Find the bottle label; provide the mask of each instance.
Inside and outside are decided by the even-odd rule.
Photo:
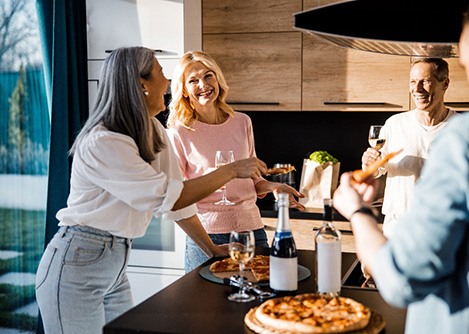
[[[291,231],[288,231],[276,230],[274,236],[274,237],[278,239],[282,239],[293,238],[293,235]]]
[[[270,284],[270,288],[274,290],[281,291],[296,291],[298,288],[298,257],[290,258],[281,258],[273,256],[270,256],[270,272],[269,276]]]
[[[335,293],[340,292],[341,284],[341,246],[340,242],[325,242],[321,243],[317,243],[317,273],[318,293]]]

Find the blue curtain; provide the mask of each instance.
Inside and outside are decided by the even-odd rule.
[[[88,115],[87,57],[86,14],[86,0],[36,0],[43,52],[49,110],[51,115],[51,131],[49,177],[46,219],[46,228],[45,243],[47,244],[58,229],[55,215],[57,211],[65,206],[69,191],[69,186],[71,159],[67,154],[77,134]]]
[[[69,191],[69,185],[71,161],[68,152],[77,134],[88,115],[87,55],[86,14],[86,0],[36,0],[36,6],[41,36],[49,111],[51,118],[51,131],[49,174],[46,216],[45,245],[48,243],[58,229],[58,222],[55,216],[57,211],[65,206]],[[38,333],[43,333],[42,322],[38,323]]]

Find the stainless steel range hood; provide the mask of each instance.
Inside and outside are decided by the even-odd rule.
[[[336,45],[364,51],[398,55],[447,58],[452,57],[458,57],[458,43],[461,30],[462,14],[467,8],[468,1],[458,0],[441,1],[419,0],[356,0],[354,1],[342,1],[295,14],[295,27],[329,41]]]

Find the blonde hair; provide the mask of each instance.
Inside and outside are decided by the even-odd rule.
[[[189,97],[183,97],[188,95],[185,89],[186,71],[188,67],[197,62],[201,63],[214,73],[219,85],[219,94],[215,103],[219,109],[227,113],[230,117],[234,117],[234,110],[226,103],[226,99],[229,89],[224,76],[220,68],[214,59],[207,54],[201,51],[188,51],[183,56],[178,63],[175,69],[171,84],[171,88],[172,100],[170,104],[170,112],[167,121],[167,127],[174,127],[179,124],[190,129],[190,125],[193,120],[197,119],[197,112],[191,105]]]

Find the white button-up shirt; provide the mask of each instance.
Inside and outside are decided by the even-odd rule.
[[[176,201],[179,197],[183,187],[182,176],[177,158],[169,142],[164,128],[159,121],[155,119],[155,124],[167,147],[157,154],[154,161],[148,163],[141,158],[137,147],[133,139],[126,135],[110,131],[102,125],[96,126],[88,135],[77,149],[74,155],[72,169],[70,194],[67,203],[67,207],[60,210],[57,214],[60,226],[83,225],[107,231],[114,235],[129,238],[135,238],[144,235],[153,214],[157,217],[166,215],[168,219],[177,220],[187,218],[197,213],[197,207],[193,205],[177,211],[170,211]]]

